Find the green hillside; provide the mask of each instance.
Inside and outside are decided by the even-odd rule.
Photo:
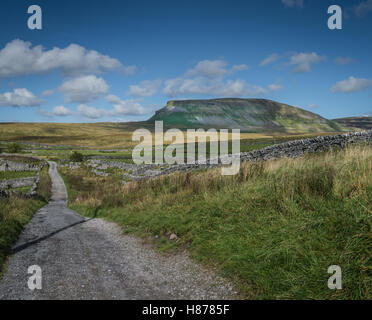
[[[372,116],[367,116],[363,117],[350,117],[346,118],[334,119],[333,121],[338,123],[341,125],[350,127],[358,129],[371,130],[372,128]]]
[[[235,128],[247,132],[281,132],[285,133],[314,132],[326,132],[343,131],[347,129],[341,124],[324,118],[314,113],[295,107],[265,99],[244,99],[227,98],[223,99],[197,100],[169,101],[166,106],[155,113],[155,115],[148,121],[163,120],[165,125],[171,125],[183,128],[197,128],[201,127],[226,128]]]

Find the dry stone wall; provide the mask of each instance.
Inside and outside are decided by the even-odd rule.
[[[19,162],[6,160],[0,159],[0,172],[13,171],[19,172],[28,171],[39,171],[39,166],[37,165],[30,164],[23,162]]]
[[[296,140],[270,146],[260,150],[256,150],[233,155],[232,157],[239,158],[241,162],[255,162],[276,159],[284,157],[295,158],[306,154],[338,147],[342,148],[353,143],[372,143],[372,130],[367,131],[328,136],[321,136],[314,138]],[[167,169],[160,172],[159,175],[166,174],[177,171],[189,171],[201,168],[209,168],[228,163],[227,160],[230,156],[220,156],[217,160],[218,164],[214,164],[210,159],[205,162],[197,162],[194,164],[183,164],[171,166]]]
[[[16,188],[23,187],[32,186],[35,182],[37,178],[36,176],[34,177],[18,178],[14,179],[2,180],[0,182],[0,189],[12,188]]]
[[[130,164],[118,161],[106,161],[112,157],[96,159],[90,159],[85,164],[97,175],[106,176],[105,170],[109,168],[116,168],[124,170],[123,179],[124,184],[131,181],[145,179],[167,174],[177,171],[186,172],[198,169],[210,168],[227,164],[230,157],[239,158],[241,162],[255,162],[276,159],[284,157],[295,158],[306,154],[338,147],[342,148],[353,143],[372,143],[372,130],[369,131],[355,132],[344,134],[328,136],[321,136],[314,138],[295,140],[275,145],[259,150],[237,154],[230,156],[225,155],[212,159],[216,161],[207,160],[203,162],[199,161],[193,164],[164,165],[150,164],[141,164],[143,165]],[[73,163],[64,165],[72,169],[78,168],[80,166]]]
[[[32,177],[19,178],[13,179],[8,179],[0,180],[0,198],[8,197],[17,192],[14,188],[27,187],[31,186],[31,189],[27,192],[26,196],[32,196],[36,195],[36,191],[39,181],[39,173],[42,168],[47,164],[45,161],[40,161],[39,164],[33,164],[25,162],[19,161],[15,161],[0,159],[0,171],[2,172],[15,171],[13,172],[35,171],[36,175]]]

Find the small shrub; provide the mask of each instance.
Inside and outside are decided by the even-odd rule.
[[[19,143],[12,143],[8,145],[7,150],[10,153],[19,153],[21,152],[23,148],[22,147]]]
[[[84,158],[83,154],[80,153],[76,151],[75,151],[70,155],[69,160],[72,162],[81,162],[85,159]]]

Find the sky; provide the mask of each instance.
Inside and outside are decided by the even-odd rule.
[[[353,116],[372,115],[372,73],[371,63],[372,41],[372,0],[262,0],[239,1],[235,0],[119,1],[112,0],[98,1],[2,0],[0,10],[0,122],[68,122],[137,121],[146,120],[170,100],[222,98],[226,97],[270,99],[309,110],[329,119]],[[342,29],[329,30],[327,22],[331,14],[327,13],[329,5],[339,5],[342,10]],[[28,28],[28,19],[33,15],[27,11],[30,5],[38,5],[42,12],[42,30]]]

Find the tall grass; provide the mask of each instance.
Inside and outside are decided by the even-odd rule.
[[[182,174],[178,173],[147,181],[135,182],[123,186],[112,178],[95,177],[85,169],[71,171],[63,170],[64,178],[68,185],[71,207],[85,215],[103,217],[116,222],[122,226],[124,232],[130,232],[147,237],[156,235],[159,249],[187,247],[191,256],[202,263],[218,268],[223,275],[232,279],[244,298],[270,299],[371,299],[372,277],[372,146],[355,146],[344,150],[309,155],[296,159],[287,159],[242,165],[239,174],[231,177],[221,176],[220,169]],[[343,273],[343,289],[334,291],[327,288],[328,268],[332,264],[340,265]],[[168,241],[170,233],[176,233],[181,239],[177,242]]]
[[[49,176],[47,166],[40,172],[40,180],[37,191],[37,197],[33,198],[26,198],[21,195],[16,195],[6,199],[0,199],[0,279],[4,269],[4,263],[11,247],[16,241],[23,228],[31,219],[36,211],[43,206],[49,201],[51,194],[51,181]]]

